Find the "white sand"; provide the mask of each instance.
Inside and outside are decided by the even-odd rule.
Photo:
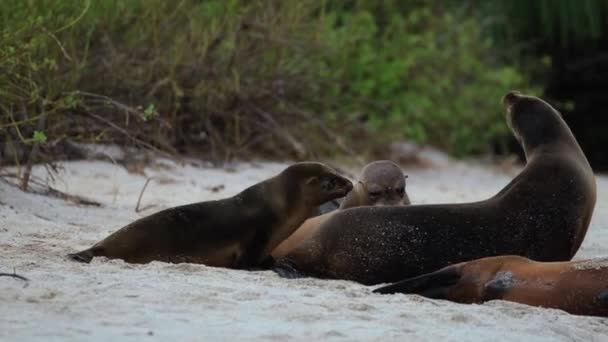
[[[133,211],[146,177],[128,173],[122,168],[106,162],[67,162],[57,187],[68,192],[85,196],[103,203],[103,208],[82,207],[60,200],[21,192],[0,181],[0,272],[16,272],[31,279],[28,286],[16,279],[0,276],[0,341],[59,340],[63,341],[154,340],[202,341],[219,340],[309,340],[494,341],[608,341],[608,319],[574,316],[561,311],[537,308],[500,301],[479,305],[462,305],[426,299],[418,296],[370,294],[373,288],[349,282],[308,279],[290,280],[280,278],[272,272],[249,272],[206,267],[201,265],[153,263],[146,265],[134,265],[98,258],[88,265],[65,260],[65,254],[88,246],[130,221],[165,207],[228,196],[281,170],[285,164],[266,163],[236,165],[233,172],[217,169],[172,165],[168,168],[148,167],[145,174],[157,178],[149,186],[142,200],[142,206],[157,205],[139,214]],[[448,162],[433,169],[409,169],[408,191],[414,203],[459,202],[483,199],[493,194],[506,184],[518,170],[506,173],[498,168],[458,162]],[[591,227],[577,258],[608,256],[608,178],[598,177],[599,197]],[[215,193],[208,188],[224,184],[225,189]],[[43,169],[37,168],[34,173],[44,178]]]

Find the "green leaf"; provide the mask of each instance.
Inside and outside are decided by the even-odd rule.
[[[47,141],[47,137],[45,133],[40,131],[35,131],[33,134],[32,138],[32,142],[35,144],[41,144],[46,142]]]
[[[156,109],[154,104],[150,104],[144,111],[144,117],[143,117],[146,122],[152,119],[157,116],[157,114]]]

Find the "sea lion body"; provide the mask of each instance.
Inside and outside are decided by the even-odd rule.
[[[438,299],[445,299],[461,303],[481,303],[491,300],[505,300],[535,306],[560,309],[573,314],[601,316],[608,317],[608,259],[567,262],[536,262],[523,257],[511,255],[485,258],[449,266],[438,271],[426,274],[377,289],[375,293],[410,293]]]
[[[276,176],[252,186],[232,197],[220,200],[203,202],[170,208],[140,219],[126,226],[84,251],[69,255],[74,260],[89,262],[95,255],[121,259],[133,263],[145,263],[153,261],[202,263],[211,266],[218,266],[234,268],[246,268],[257,267],[268,256],[275,246],[292,233],[303,221],[309,217],[316,206],[331,199],[343,196],[353,188],[351,182],[335,173],[336,172],[321,163],[298,163],[289,167]]]
[[[400,167],[391,161],[385,160],[371,162],[363,168],[359,177],[352,190],[346,196],[340,205],[339,209],[322,215],[309,218],[291,235],[276,248],[272,253],[273,258],[277,259],[285,256],[304,241],[315,236],[320,225],[332,216],[337,212],[348,208],[361,206],[402,205],[410,205],[410,200],[406,190],[406,177]]]
[[[596,188],[594,175],[584,155],[570,130],[557,111],[538,98],[511,93],[504,98],[508,106],[507,117],[510,126],[526,152],[527,166],[504,188],[489,200],[460,204],[414,205],[403,207],[372,207],[352,208],[337,213],[321,225],[318,237],[313,241],[307,241],[279,261],[303,274],[325,278],[347,279],[367,284],[391,282],[429,272],[451,264],[496,255],[517,254],[541,261],[569,261],[578,249],[584,237],[592,215],[596,199]]]

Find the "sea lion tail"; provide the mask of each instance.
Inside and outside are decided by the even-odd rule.
[[[71,253],[67,255],[68,258],[74,261],[85,263],[90,263],[94,256],[95,256],[94,252],[92,248],[90,248],[77,253]]]
[[[448,267],[438,271],[403,280],[390,285],[381,287],[374,290],[373,293],[390,294],[398,293],[413,294],[418,294],[428,298],[441,299],[445,299],[447,295],[447,290],[459,281],[460,275],[454,267]]]

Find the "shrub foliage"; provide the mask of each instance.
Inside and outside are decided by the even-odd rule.
[[[529,87],[528,80],[518,72],[517,66],[498,56],[501,48],[483,34],[483,24],[459,11],[423,2],[364,1],[196,0],[89,0],[0,0],[0,152],[4,160],[24,161],[32,145],[52,146],[60,140],[132,144],[170,153],[200,153],[219,161],[252,156],[308,158],[356,151],[363,154],[373,147],[381,147],[393,139],[410,139],[439,146],[458,155],[486,152],[492,142],[504,140],[506,129],[498,100],[508,89]]]

